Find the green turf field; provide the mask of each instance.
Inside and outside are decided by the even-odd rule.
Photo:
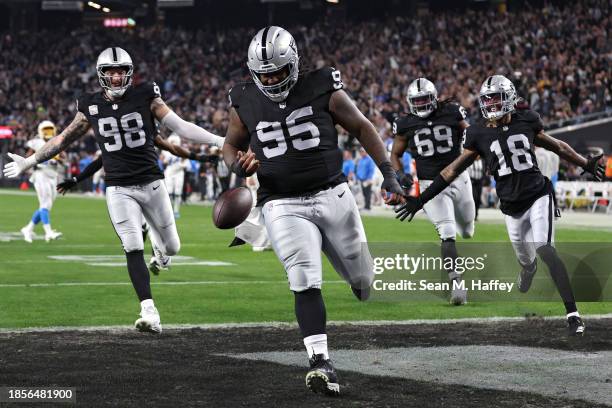
[[[123,263],[122,250],[108,218],[105,201],[71,196],[57,198],[52,213],[52,227],[64,233],[63,239],[49,243],[39,240],[30,245],[20,240],[0,242],[0,327],[123,325],[132,324],[139,311],[139,305]],[[230,266],[193,265],[177,265],[169,272],[152,278],[154,297],[164,323],[187,324],[233,322],[294,321],[293,298],[288,289],[283,269],[272,252],[253,253],[249,247],[227,248],[234,232],[217,230],[212,225],[210,207],[183,206],[178,224],[182,243],[181,256],[194,257],[183,262],[219,261],[234,264]],[[529,313],[544,315],[559,315],[564,312],[561,303],[473,303],[457,308],[442,302],[422,303],[357,302],[347,287],[326,262],[323,275],[327,281],[323,288],[329,320],[381,320],[428,319],[493,316],[519,316]],[[363,217],[369,241],[436,241],[437,237],[431,224],[422,220],[416,220],[410,224],[401,224],[391,218]],[[0,194],[0,233],[17,232],[27,221],[38,205],[35,196]],[[607,231],[562,228],[557,231],[557,241],[583,241],[604,242],[612,240],[612,235]],[[478,223],[474,240],[486,242],[508,240],[504,225]],[[583,314],[610,313],[612,303],[583,303],[578,305]],[[89,259],[88,263],[118,263],[114,266],[89,265],[82,260],[52,259],[51,256],[100,256]],[[37,227],[38,236],[42,236],[42,227]]]

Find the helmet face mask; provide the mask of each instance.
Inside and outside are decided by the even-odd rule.
[[[253,80],[262,93],[275,102],[282,102],[287,98],[292,87],[297,83],[299,72],[299,58],[295,41],[289,32],[280,27],[270,26],[259,31],[253,38],[249,47],[247,64]],[[275,76],[281,78],[277,83],[269,84],[265,76]],[[262,74],[264,77],[262,82]]]
[[[131,58],[126,51],[118,47],[106,48],[99,56],[96,65],[97,73],[100,85],[109,96],[115,98],[122,97],[132,83],[133,67]],[[124,71],[121,75],[121,82],[118,86],[113,84],[113,79],[116,75],[117,70]]]
[[[481,87],[478,100],[483,118],[490,120],[496,120],[515,110],[515,105],[518,99],[517,93],[513,84],[509,79],[501,75],[495,75],[487,78]]]
[[[434,84],[425,78],[417,78],[408,86],[406,99],[409,107],[410,113],[421,118],[425,118],[432,114],[438,107],[437,91]]]

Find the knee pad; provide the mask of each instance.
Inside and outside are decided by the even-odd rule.
[[[144,244],[142,239],[142,235],[136,234],[130,234],[130,235],[122,237],[122,242],[125,253],[130,253],[138,251],[144,251]]]
[[[169,256],[173,256],[177,254],[178,254],[181,245],[178,236],[174,239],[170,240],[171,241],[166,244],[166,249],[165,254]]]
[[[454,221],[444,221],[437,224],[436,227],[438,233],[441,240],[443,241],[447,239],[455,239],[456,235],[456,225]]]

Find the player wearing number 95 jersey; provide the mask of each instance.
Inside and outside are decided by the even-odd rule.
[[[163,176],[157,164],[157,155],[154,149],[156,133],[154,121],[157,120],[180,136],[197,143],[204,143],[222,146],[223,138],[212,134],[199,127],[180,118],[166,106],[155,83],[132,85],[133,64],[128,52],[118,47],[106,48],[98,57],[96,68],[102,90],[78,99],[76,117],[63,132],[50,140],[33,155],[25,158],[13,154],[9,154],[14,161],[5,165],[4,174],[9,177],[16,177],[24,171],[55,156],[92,129],[101,150],[107,185],[107,207],[114,228],[122,243],[126,256],[129,275],[141,304],[141,317],[136,322],[136,328],[142,331],[161,333],[159,314],[152,300],[149,272],[143,256],[144,243],[141,228],[143,215],[150,227],[150,231],[164,260],[179,251],[180,243],[168,194],[162,181]]]
[[[403,174],[402,156],[407,148],[413,152],[420,189],[424,190],[431,184],[433,179],[449,164],[460,155],[464,130],[469,126],[466,120],[465,110],[460,106],[447,100],[439,101],[437,91],[433,83],[425,78],[417,78],[408,85],[406,98],[410,109],[410,114],[399,118],[392,124],[395,137],[392,149],[391,160],[401,180],[407,176]],[[440,194],[424,205],[424,210],[430,220],[434,225],[441,241],[441,251],[443,259],[457,259],[457,252],[455,242],[458,229],[463,238],[472,238],[474,231],[475,205],[473,200],[471,183],[467,172],[463,172],[454,182]],[[446,271],[453,286],[450,299],[451,304],[460,305],[466,303],[467,294],[460,284],[461,276],[451,267]]]
[[[440,173],[418,199],[408,198],[407,202],[397,210],[399,219],[411,218],[426,203],[441,192],[472,164],[479,154],[484,157],[487,167],[496,180],[496,187],[500,202],[500,209],[505,215],[507,230],[522,270],[519,274],[518,285],[520,292],[526,292],[529,288],[536,270],[536,255],[545,263],[565,305],[569,330],[571,335],[582,335],[585,327],[578,313],[566,269],[554,247],[553,215],[554,211],[554,195],[550,181],[538,169],[533,146],[540,146],[557,154],[562,158],[581,167],[599,180],[603,179],[604,167],[598,163],[601,156],[588,159],[576,153],[567,143],[553,138],[545,133],[539,115],[534,111],[516,108],[518,97],[514,86],[510,80],[499,74],[486,79],[480,88],[479,103],[485,123],[468,127],[463,153]]]
[[[240,176],[248,176],[256,172],[260,184],[257,206],[263,212],[263,220],[275,253],[284,266],[295,301],[295,312],[308,354],[311,368],[306,377],[306,384],[313,391],[333,395],[340,393],[337,377],[328,355],[326,329],[326,311],[321,294],[322,276],[321,249],[335,269],[351,286],[358,299],[365,300],[373,278],[372,259],[367,246],[365,234],[356,204],[342,171],[342,153],[338,146],[337,123],[355,135],[382,171],[384,178],[382,188],[387,193],[386,202],[399,202],[402,192],[382,142],[373,125],[359,111],[344,91],[339,71],[328,67],[299,75],[299,60],[296,43],[290,33],[280,27],[272,26],[261,30],[253,37],[248,52],[248,66],[254,81],[233,88],[230,92],[231,105],[230,119],[222,156],[229,168]]]

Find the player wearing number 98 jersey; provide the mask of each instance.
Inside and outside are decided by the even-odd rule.
[[[149,272],[143,256],[144,245],[141,228],[143,215],[148,223],[163,266],[169,264],[169,256],[178,253],[180,243],[168,194],[162,181],[163,175],[157,165],[157,155],[154,149],[156,133],[154,120],[157,120],[180,136],[197,143],[205,143],[220,146],[224,142],[222,138],[180,118],[166,106],[155,82],[132,86],[133,63],[128,53],[119,47],[110,47],[101,52],[97,60],[96,69],[102,90],[79,98],[76,116],[70,125],[61,133],[49,141],[28,158],[10,154],[14,161],[6,165],[4,171],[8,177],[16,177],[28,168],[55,156],[92,129],[101,150],[107,185],[107,206],[112,223],[126,253],[128,272],[141,304],[141,317],[136,322],[136,329],[160,334],[161,328],[159,314],[152,300]]]
[[[253,37],[248,52],[248,65],[254,81],[234,87],[230,92],[231,108],[223,156],[229,168],[240,176],[248,176],[257,171],[259,184],[257,208],[262,210],[264,224],[276,255],[285,267],[290,287],[295,296],[295,312],[308,354],[311,368],[306,377],[306,385],[315,392],[337,395],[339,391],[336,373],[329,359],[327,345],[325,308],[321,294],[322,276],[321,249],[325,253],[337,272],[349,283],[359,300],[365,300],[374,277],[371,256],[368,249],[364,230],[355,201],[342,172],[342,153],[338,146],[337,123],[355,135],[382,171],[384,178],[382,189],[389,193],[385,200],[390,203],[399,201],[399,195],[403,194],[380,138],[371,122],[362,115],[344,91],[339,70],[324,68],[299,75],[297,46],[291,34],[280,27],[272,26],[261,30]]]
[[[433,83],[425,78],[417,78],[408,85],[406,98],[410,109],[409,115],[399,117],[392,125],[395,137],[392,149],[391,159],[400,179],[404,177],[402,159],[404,151],[410,148],[415,158],[420,190],[426,189],[444,168],[460,155],[464,130],[469,126],[464,108],[447,100],[439,102],[437,91]],[[474,232],[475,205],[472,196],[472,186],[467,172],[463,172],[450,186],[423,207],[428,218],[434,225],[441,241],[441,252],[444,259],[457,257],[456,242],[457,229],[463,238],[471,238]],[[467,293],[460,284],[461,275],[455,272],[454,268],[450,268],[446,271],[453,285],[450,302],[455,305],[463,305],[467,300]]]
[[[554,248],[553,216],[554,212],[554,195],[550,181],[538,170],[533,146],[540,146],[555,153],[569,162],[582,167],[601,181],[605,169],[598,163],[601,156],[587,159],[576,153],[567,143],[553,138],[545,133],[539,115],[534,111],[516,108],[518,97],[514,86],[510,80],[499,74],[486,79],[480,89],[479,102],[485,122],[468,128],[463,153],[437,176],[428,189],[424,191],[418,199],[410,199],[397,210],[401,220],[414,215],[423,205],[441,192],[480,156],[484,157],[487,167],[496,180],[497,193],[500,199],[500,209],[505,215],[507,230],[521,268],[518,280],[519,291],[526,292],[529,288],[536,270],[537,254],[547,266],[566,308],[569,331],[573,335],[582,335],[585,327],[579,316],[565,266]]]

